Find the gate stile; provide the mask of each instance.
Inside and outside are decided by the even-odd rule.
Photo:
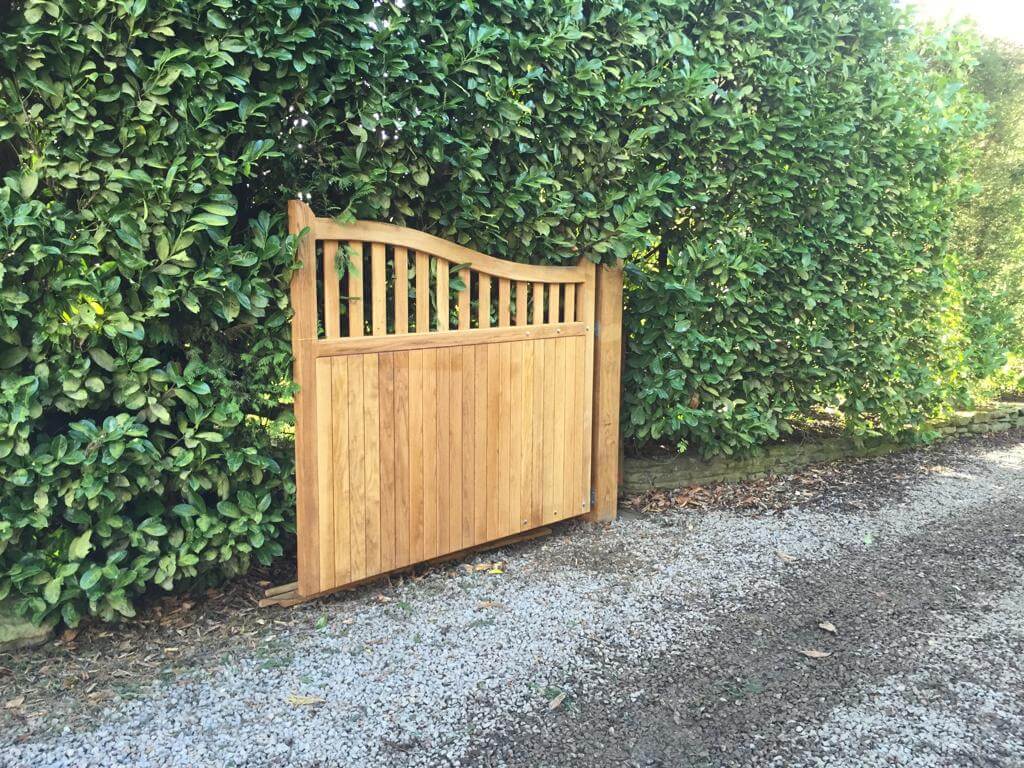
[[[582,515],[604,520],[614,516],[614,479],[594,492],[590,460],[595,450],[608,465],[601,474],[617,475],[618,350],[599,350],[599,375],[608,377],[599,403],[598,434],[594,432],[595,310],[618,324],[621,310],[621,273],[609,297],[598,297],[597,268],[585,258],[572,267],[534,266],[496,259],[433,236],[394,225],[362,221],[344,225],[317,216],[301,201],[289,202],[289,229],[294,235],[306,230],[297,247],[301,265],[292,278],[294,376],[299,388],[295,398],[298,565],[297,599],[306,598],[379,575]],[[592,512],[595,497],[606,509]]]

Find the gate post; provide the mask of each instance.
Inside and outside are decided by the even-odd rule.
[[[616,518],[620,455],[619,445],[620,437],[621,373],[622,359],[623,269],[621,260],[614,266],[598,266],[596,276],[595,305],[595,338],[591,478],[592,498],[591,511],[585,518],[592,522],[608,522]]]

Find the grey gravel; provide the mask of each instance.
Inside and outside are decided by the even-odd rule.
[[[152,685],[138,698],[113,702],[93,729],[10,743],[0,734],[0,766],[93,766],[778,765],[1024,765],[1024,713],[1019,658],[1024,646],[1020,508],[1024,495],[1024,437],[1018,434],[849,466],[848,482],[834,496],[776,515],[755,517],[736,509],[625,516],[609,527],[575,525],[553,537],[478,559],[506,561],[500,574],[449,567],[389,592],[385,603],[366,593],[324,606],[327,623],[319,632],[282,634],[257,652],[230,659],[210,673]],[[834,656],[810,661],[797,651],[836,646]],[[899,597],[860,609],[846,600],[868,601],[890,590]],[[817,628],[817,619],[837,622],[836,636]],[[908,460],[915,464],[911,483],[903,479]]]

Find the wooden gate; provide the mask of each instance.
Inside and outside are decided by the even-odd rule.
[[[297,597],[302,598],[579,515],[592,514],[592,447],[608,452],[607,437],[594,439],[596,267],[586,259],[571,267],[532,266],[496,259],[421,232],[383,223],[361,222],[345,225],[315,216],[306,204],[293,200],[288,207],[291,232],[306,232],[299,244],[300,267],[292,281],[295,382],[298,567]],[[617,437],[617,383],[613,430]]]

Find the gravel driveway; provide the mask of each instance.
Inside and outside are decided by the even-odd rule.
[[[780,480],[771,491],[791,502],[769,512],[751,512],[751,504],[625,514],[609,528],[571,525],[556,535],[475,561],[505,561],[498,567],[451,566],[394,589],[369,589],[307,609],[310,622],[255,650],[226,657],[204,674],[149,683],[137,698],[111,702],[91,728],[0,735],[0,766],[49,766],[707,766],[1024,765],[1024,524],[1024,435],[1017,431],[834,469],[830,493],[807,502],[797,478]]]

